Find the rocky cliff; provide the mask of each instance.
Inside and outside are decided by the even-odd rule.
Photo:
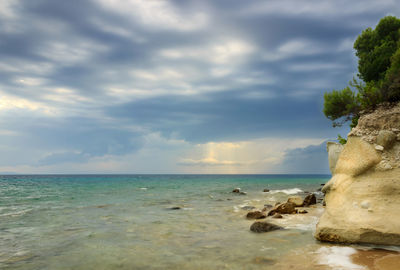
[[[367,113],[360,117],[357,127],[352,129],[348,136],[348,140],[342,151],[338,150],[339,146],[328,145],[328,149],[333,177],[323,188],[325,195],[326,209],[317,226],[315,237],[322,241],[353,243],[367,243],[393,245],[400,245],[400,103],[395,106],[382,106],[373,112]],[[337,162],[333,159],[338,156]]]

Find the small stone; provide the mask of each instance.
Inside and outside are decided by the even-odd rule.
[[[296,213],[301,214],[306,214],[309,212],[305,210],[298,210],[298,212]]]
[[[367,209],[371,206],[370,205],[369,201],[364,201],[362,202],[361,202],[360,206],[362,207],[360,208]]]
[[[383,151],[384,149],[384,147],[380,145],[376,145],[375,148],[377,151]]]
[[[240,193],[240,188],[236,188],[232,190],[232,193]]]
[[[264,212],[258,211],[251,211],[253,212],[248,212],[246,216],[247,219],[261,219],[266,218],[266,214]]]
[[[263,192],[269,192],[271,190],[267,189],[264,189]]]
[[[272,231],[276,230],[280,230],[284,228],[283,227],[270,223],[266,222],[262,222],[258,221],[251,225],[250,230],[253,232],[259,233]]]

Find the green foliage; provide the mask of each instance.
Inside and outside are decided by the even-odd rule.
[[[389,69],[387,71],[384,79],[381,84],[382,94],[384,99],[390,102],[396,102],[400,100],[400,45],[396,52],[391,59],[391,65]]]
[[[332,92],[324,94],[324,109],[323,111],[326,117],[334,122],[334,126],[341,126],[345,122],[352,119],[359,111],[359,105],[355,94],[348,86],[342,90],[336,91],[338,90],[333,90]]]
[[[339,143],[343,145],[347,143],[347,140],[344,138],[339,134],[338,133],[338,138],[337,139]]]
[[[400,37],[400,20],[392,16],[388,16],[381,19],[375,30],[368,28],[359,36],[354,44],[354,49],[356,50],[356,54],[359,59],[358,65],[359,77],[366,82],[374,81],[378,81],[384,78],[386,70],[388,69],[391,63],[390,59],[397,49],[398,47],[398,41]]]
[[[359,59],[358,66],[359,76],[363,81],[359,81],[354,78],[344,90],[333,90],[332,92],[324,94],[324,113],[327,118],[333,121],[333,126],[341,126],[344,122],[351,121],[350,127],[356,127],[361,111],[375,109],[378,104],[385,102],[396,102],[400,101],[400,20],[392,16],[388,16],[381,19],[375,29],[368,28],[362,32],[353,45],[356,50],[356,54]],[[338,137],[339,142],[342,137]]]

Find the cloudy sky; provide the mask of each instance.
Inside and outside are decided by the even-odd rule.
[[[357,61],[351,46],[363,29],[375,26],[381,17],[388,15],[400,16],[400,3],[396,0],[307,1],[293,0],[263,1],[224,0],[202,1],[176,0],[167,1],[157,0],[0,0],[0,172],[29,173],[328,173],[325,142],[347,133],[347,128],[333,128],[322,112],[324,92],[344,87],[356,73]]]

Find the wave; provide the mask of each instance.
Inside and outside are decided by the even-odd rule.
[[[349,247],[322,247],[315,252],[319,255],[318,260],[319,264],[326,265],[334,268],[332,269],[349,270],[360,270],[365,269],[364,267],[353,263],[351,260],[351,255],[355,254],[357,251],[356,249]]]
[[[284,193],[288,195],[291,195],[303,192],[304,191],[298,188],[292,188],[290,189],[286,189],[276,190],[272,190],[268,192],[269,194]]]

